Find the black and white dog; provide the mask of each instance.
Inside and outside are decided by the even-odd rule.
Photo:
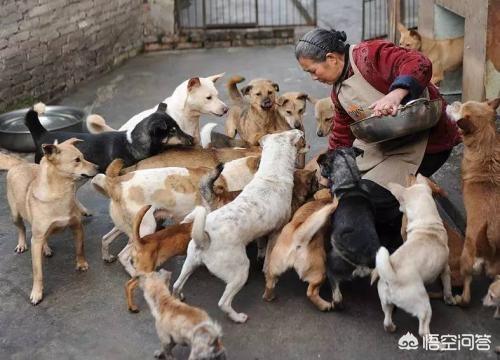
[[[374,268],[376,253],[380,246],[379,238],[377,234],[373,205],[368,192],[365,187],[355,160],[360,150],[355,148],[339,148],[319,156],[317,161],[320,167],[322,176],[330,180],[332,194],[338,198],[338,206],[331,219],[332,229],[330,244],[326,244],[327,258],[327,275],[332,287],[333,297],[333,306],[342,304],[342,296],[339,286],[340,282],[350,280],[356,276],[368,276],[371,272],[371,268]]]
[[[183,132],[175,121],[166,112],[167,104],[161,103],[155,112],[148,116],[135,127],[128,135],[126,131],[103,132],[99,134],[79,133],[61,131],[49,132],[41,125],[37,111],[29,110],[25,117],[25,124],[28,128],[36,145],[35,162],[39,163],[43,155],[41,144],[46,143],[52,143],[56,140],[62,142],[71,138],[77,138],[84,141],[74,144],[83,154],[86,160],[98,165],[99,172],[104,172],[109,164],[115,159],[119,158],[124,160],[124,166],[130,166],[139,161],[162,152],[168,145],[194,145],[193,137]]]

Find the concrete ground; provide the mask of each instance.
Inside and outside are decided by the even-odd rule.
[[[74,271],[74,247],[69,231],[52,237],[50,243],[54,250],[54,257],[44,259],[45,298],[36,308],[29,303],[32,276],[30,252],[19,255],[15,253],[16,231],[9,219],[7,201],[0,201],[0,359],[148,359],[159,346],[153,319],[140,291],[135,292],[141,313],[131,315],[126,308],[123,285],[129,278],[119,263],[107,264],[101,260],[100,239],[112,226],[107,210],[108,202],[87,185],[78,192],[81,200],[95,215],[85,221],[86,253],[90,268],[85,274]],[[201,267],[185,285],[186,302],[203,308],[222,325],[228,358],[245,360],[318,359],[384,359],[388,358],[499,359],[493,352],[464,351],[434,352],[420,350],[398,350],[398,339],[408,332],[418,334],[418,321],[401,310],[395,313],[394,320],[398,328],[395,334],[385,334],[382,324],[383,316],[375,287],[370,287],[367,279],[343,284],[345,310],[326,313],[318,312],[306,298],[306,285],[292,272],[285,274],[277,285],[277,299],[272,303],[263,302],[264,278],[259,266],[253,261],[248,282],[234,300],[235,309],[249,314],[248,323],[241,325],[230,322],[216,306],[225,285]],[[293,56],[293,47],[286,46],[271,48],[234,48],[147,54],[135,58],[108,74],[79,86],[77,90],[63,98],[59,103],[82,107],[104,116],[112,126],[117,127],[139,111],[153,106],[170,94],[179,83],[194,75],[209,75],[226,71],[227,75],[240,74],[247,78],[264,77],[278,81],[282,91],[302,90],[317,98],[329,95],[328,87],[314,82],[300,70]],[[449,307],[439,300],[432,300],[433,316],[430,329],[437,334],[486,334],[492,336],[492,345],[500,345],[500,322],[492,319],[493,309],[481,307],[481,298],[485,295],[488,282],[479,276],[473,284],[473,299],[470,308]],[[459,148],[436,178],[449,192],[453,202],[460,204],[458,172]],[[313,153],[326,146],[326,139],[316,138],[314,129],[313,110],[309,105],[306,121],[307,138]],[[165,266],[174,272],[173,279],[177,278],[184,258],[176,258]],[[112,253],[117,254],[127,240],[122,237],[113,244]],[[5,175],[0,177],[0,198],[5,199]],[[174,353],[181,359],[187,358],[188,349],[178,348]],[[221,82],[218,86],[222,98],[227,100],[227,94]],[[329,288],[325,285],[321,296],[330,299]],[[215,120],[221,123],[221,119],[202,117],[202,123]],[[255,250],[250,246],[250,257],[254,258]]]

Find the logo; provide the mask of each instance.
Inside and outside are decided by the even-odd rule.
[[[401,337],[398,341],[398,345],[399,349],[404,350],[415,350],[418,348],[419,344],[418,340],[413,334],[408,331],[406,334]]]

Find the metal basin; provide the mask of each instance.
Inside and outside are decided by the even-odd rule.
[[[441,114],[442,102],[440,99],[430,100],[422,98],[412,101],[405,105],[400,107],[396,116],[379,116],[381,117],[372,116],[353,123],[350,126],[351,130],[355,137],[367,143],[378,143],[414,134],[427,129],[431,128],[436,125]]]
[[[28,129],[24,124],[24,118],[29,108],[24,109],[18,110],[6,113],[0,115],[0,147],[13,151],[22,152],[35,152],[35,145]],[[77,108],[65,106],[46,106],[46,112],[39,116],[41,124],[49,131],[58,131],[62,130],[74,132],[82,132],[82,124],[86,114],[84,110]]]

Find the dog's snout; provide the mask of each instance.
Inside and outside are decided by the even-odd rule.
[[[302,128],[302,126],[300,122],[296,122],[294,125],[295,129],[301,130]]]
[[[229,107],[225,106],[224,105],[222,112],[223,110],[223,114],[225,114],[229,111]]]
[[[317,130],[317,136],[319,137],[323,137],[323,133],[322,130]]]
[[[271,108],[273,104],[273,101],[268,96],[261,101],[261,107],[267,109]]]

